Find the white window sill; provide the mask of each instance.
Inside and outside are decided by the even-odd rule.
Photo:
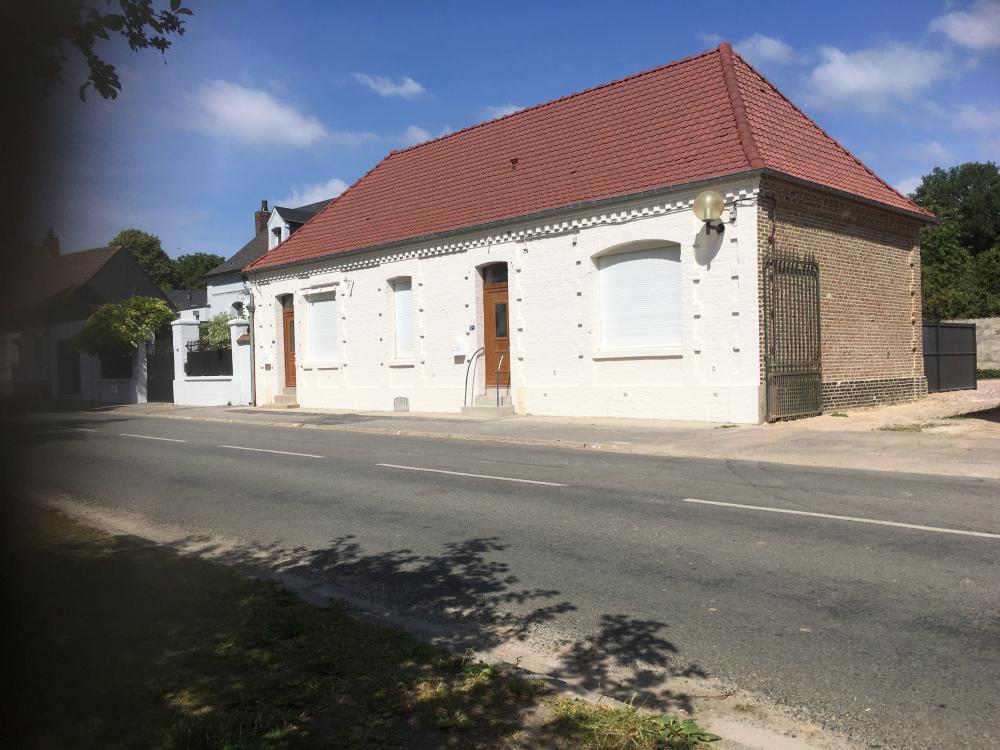
[[[406,368],[415,367],[416,362],[415,358],[397,358],[387,362],[387,367],[398,368]]]
[[[184,382],[219,382],[232,381],[234,376],[229,375],[222,375],[218,376],[184,376]]]
[[[600,349],[592,354],[592,360],[650,359],[655,358],[682,358],[684,351],[684,347],[680,345],[661,347],[605,349]]]
[[[299,369],[306,370],[311,370],[315,369],[319,370],[330,369],[339,369],[342,364],[340,360],[332,360],[328,361],[313,361],[301,364]]]

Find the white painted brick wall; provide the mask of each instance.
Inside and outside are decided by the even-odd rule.
[[[269,403],[284,387],[279,295],[295,294],[298,352],[297,399],[302,406],[391,411],[395,396],[409,397],[411,411],[457,412],[461,409],[467,360],[451,351],[459,343],[470,356],[482,342],[482,303],[477,287],[478,267],[496,261],[508,262],[512,390],[518,414],[631,417],[752,423],[760,420],[756,254],[756,211],[743,208],[722,237],[708,237],[685,205],[698,191],[683,191],[601,211],[568,213],[557,221],[578,220],[579,228],[546,233],[544,225],[511,224],[514,240],[501,231],[449,240],[449,245],[469,240],[479,245],[421,257],[432,245],[413,245],[377,254],[378,262],[357,268],[360,258],[329,259],[305,266],[259,273],[255,280],[258,403]],[[667,358],[594,360],[600,342],[596,254],[623,243],[659,240],[680,244],[683,344],[677,356]],[[338,282],[341,359],[336,365],[310,362],[307,288]],[[412,276],[418,351],[412,367],[392,367],[392,295],[387,279]],[[755,182],[747,180],[713,186],[728,197],[755,190]],[[538,230],[525,237],[519,230]]]

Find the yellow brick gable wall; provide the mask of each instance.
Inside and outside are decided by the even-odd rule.
[[[923,369],[919,239],[922,222],[901,214],[765,175],[761,180],[761,199],[758,206],[759,259],[763,259],[773,240],[775,250],[814,256],[820,264],[820,274],[823,410],[908,401],[927,393]],[[763,269],[758,265],[758,286],[761,303],[761,372],[763,378]]]

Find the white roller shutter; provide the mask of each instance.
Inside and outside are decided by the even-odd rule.
[[[338,333],[337,305],[335,296],[311,297],[309,302],[310,358],[314,361],[334,361],[338,359],[339,348],[338,341]]]
[[[414,335],[414,318],[412,288],[411,278],[401,278],[393,282],[394,298],[395,342],[395,357],[401,359],[411,358],[415,356]]]
[[[647,348],[679,345],[681,341],[680,296],[680,248],[666,247],[604,256],[598,259],[600,279],[601,349]]]

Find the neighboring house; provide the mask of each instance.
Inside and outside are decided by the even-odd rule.
[[[254,213],[254,237],[233,255],[205,276],[207,287],[204,297],[193,298],[190,305],[185,306],[174,326],[174,403],[203,405],[244,404],[252,402],[250,354],[246,305],[250,302],[249,290],[243,279],[243,268],[286,239],[327,204],[328,200],[296,208],[276,206],[269,210],[266,201],[262,201],[260,210]],[[231,351],[218,353],[216,357],[198,348],[199,334],[198,324],[222,314],[234,317],[231,326]]]
[[[204,310],[208,309],[207,296],[207,291],[203,289],[163,289],[163,293],[182,317],[188,316],[200,318]]]
[[[253,300],[257,403],[296,402],[309,407],[457,412],[466,404],[511,404],[518,413],[698,420],[750,423],[846,407],[911,400],[927,392],[922,363],[919,234],[932,218],[839,145],[724,43],[717,49],[459,131],[388,156],[287,240],[246,267]],[[707,189],[722,195],[722,221],[701,222],[692,211],[695,197]]]
[[[209,317],[225,314],[245,317],[244,308],[249,302],[249,291],[243,280],[243,269],[288,238],[301,226],[331,201],[327,200],[295,208],[276,206],[269,210],[267,201],[262,201],[260,210],[254,213],[254,236],[236,253],[206,275],[208,312]]]
[[[167,299],[129,253],[121,247],[105,247],[61,255],[57,238],[50,232],[36,255],[25,259],[17,270],[21,295],[5,301],[0,321],[0,395],[22,403],[59,398],[108,403],[133,403],[147,401],[146,350],[141,346],[130,359],[106,361],[76,351],[74,340],[89,316],[100,305],[123,300],[136,295]]]

